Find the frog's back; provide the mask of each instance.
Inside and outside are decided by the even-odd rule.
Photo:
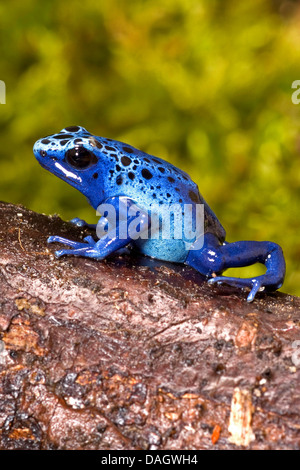
[[[215,215],[201,195],[196,184],[187,173],[164,160],[141,151],[127,144],[113,140],[96,137],[101,152],[106,155],[110,162],[108,166],[105,191],[108,196],[125,195],[131,198],[142,208],[148,210],[151,205],[178,204],[204,204],[204,231],[214,233],[222,243],[225,239],[225,231]]]
[[[97,141],[102,144],[101,153],[107,155],[107,159],[109,160],[107,177],[106,192],[116,195],[116,191],[131,197],[137,202],[143,200],[146,205],[152,203],[161,204],[199,202],[197,187],[188,174],[166,161],[157,157],[153,156],[124,143],[108,139],[97,137]]]

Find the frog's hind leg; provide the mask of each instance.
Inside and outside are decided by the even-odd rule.
[[[209,234],[205,241],[203,249],[199,252],[200,264],[205,263],[206,272],[202,269],[197,269],[211,277],[213,273],[220,274],[226,269],[234,267],[242,267],[251,265],[257,263],[261,263],[265,265],[267,269],[266,273],[260,276],[249,278],[239,278],[222,276],[212,277],[208,282],[211,284],[217,283],[218,284],[225,283],[236,287],[243,288],[247,287],[251,289],[247,299],[248,302],[253,301],[257,292],[264,289],[271,290],[269,291],[278,289],[282,286],[285,274],[285,261],[281,247],[275,243],[264,241],[260,242],[256,241],[242,241],[220,245],[216,245],[216,240],[213,235]],[[197,268],[195,253],[188,256],[187,263]],[[193,261],[191,264],[189,260]]]

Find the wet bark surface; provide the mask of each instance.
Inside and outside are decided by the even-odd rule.
[[[62,245],[45,243],[48,235],[59,235],[79,241],[89,232],[62,221],[58,216],[48,217],[11,204],[0,203],[0,449],[298,449],[300,445],[300,394],[299,390],[300,336],[300,299],[278,292],[270,294],[260,293],[252,304],[246,303],[246,292],[229,287],[210,287],[200,274],[187,266],[164,263],[126,251],[115,255],[102,262],[76,257],[54,258],[54,251]]]

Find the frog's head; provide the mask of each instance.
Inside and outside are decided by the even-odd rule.
[[[93,206],[97,207],[102,198],[103,189],[99,160],[101,153],[98,147],[101,147],[95,137],[82,127],[78,126],[71,126],[63,129],[57,134],[51,135],[38,140],[34,145],[33,149],[35,156],[40,164],[49,171],[76,188],[85,195]]]

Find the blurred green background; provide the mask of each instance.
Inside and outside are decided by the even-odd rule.
[[[248,239],[275,241],[283,247],[287,262],[287,276],[282,291],[300,295],[300,166],[299,162],[300,144],[299,124],[300,106],[292,103],[292,82],[300,78],[300,2],[288,0],[250,0],[243,2],[228,0],[115,0],[103,1],[14,0],[0,3],[0,79],[6,82],[6,105],[0,105],[0,199],[22,204],[35,211],[60,214],[63,219],[79,216],[90,221],[96,220],[94,212],[80,193],[40,167],[32,154],[32,146],[35,140],[70,125],[82,125],[92,133],[124,141],[147,152],[164,158],[188,172],[199,186],[200,191],[226,228],[228,241]],[[247,276],[252,268],[245,268],[234,274]]]

